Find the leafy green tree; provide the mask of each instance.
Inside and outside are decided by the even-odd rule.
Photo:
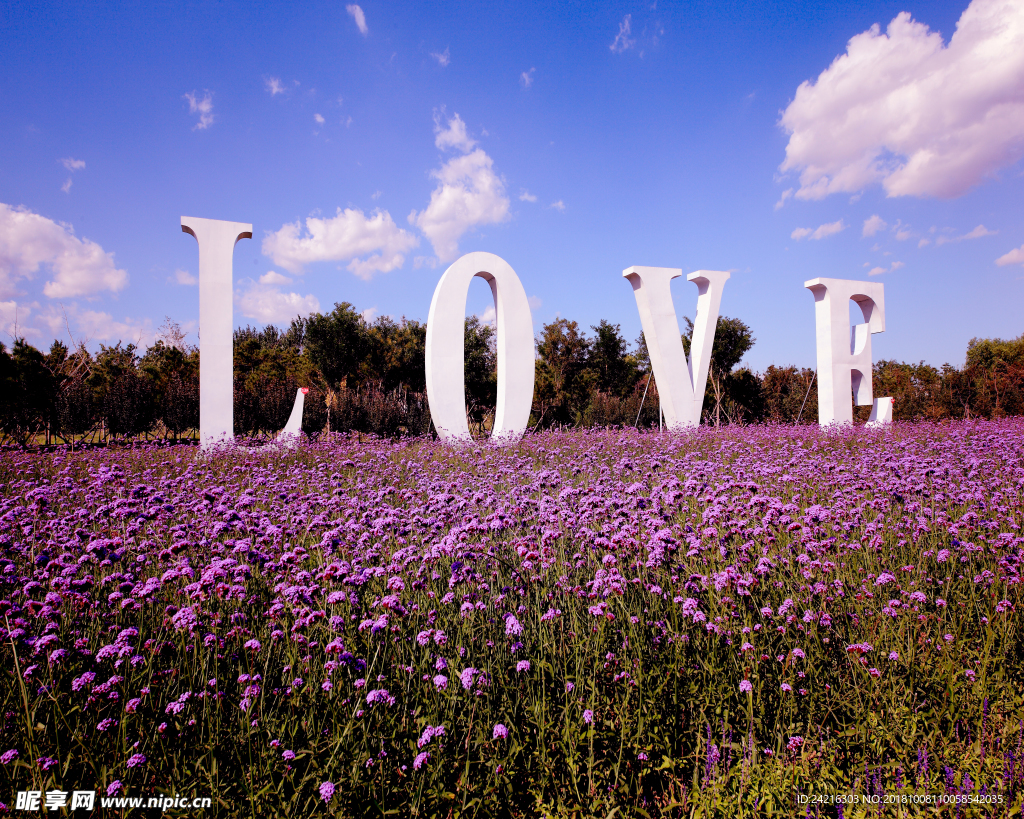
[[[301,343],[308,360],[323,376],[332,387],[350,379],[354,382],[358,381],[360,368],[366,356],[368,344],[366,323],[360,313],[348,302],[336,303],[333,310],[326,315],[315,313],[304,319],[292,323],[296,335],[301,335]]]
[[[378,381],[385,391],[400,389],[419,393],[425,391],[425,357],[426,325],[419,322],[402,319],[399,323],[386,316],[380,316],[367,330],[367,352],[360,368],[361,381]]]
[[[465,379],[465,392],[468,422],[481,428],[486,417],[493,414],[497,396],[497,377],[496,334],[494,327],[484,323],[476,316],[469,316],[465,321],[464,341]]]
[[[798,421],[805,423],[816,423],[818,416],[817,384],[815,371],[809,368],[781,367],[770,365],[761,377],[762,409],[760,417],[756,419],[774,423],[792,423]]]
[[[1011,365],[1024,365],[1024,334],[1016,339],[1009,340],[972,338],[968,344],[966,359],[966,367],[979,367],[990,371],[999,362]]]
[[[627,343],[621,334],[620,327],[602,319],[598,325],[590,327],[596,333],[589,347],[588,365],[596,377],[595,387],[602,392],[619,397],[625,396],[632,392],[640,376],[636,358],[628,354]]]
[[[583,421],[583,414],[589,404],[590,394],[597,378],[588,365],[592,343],[580,329],[577,322],[559,318],[543,326],[537,345],[538,360],[536,368],[534,410],[537,426],[574,425]]]
[[[723,406],[728,420],[731,410],[737,422],[744,415],[748,418],[756,414],[757,393],[748,375],[734,377],[732,372],[756,341],[748,325],[738,318],[718,317],[711,353],[707,388],[705,392],[705,406],[711,405],[707,416],[717,427],[721,422]],[[688,317],[684,317],[686,330],[682,338],[685,353],[689,357],[694,324]],[[747,406],[751,402],[756,406]]]

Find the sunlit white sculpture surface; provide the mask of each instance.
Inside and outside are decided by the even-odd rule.
[[[879,425],[892,421],[892,398],[873,399],[871,334],[885,332],[883,284],[878,282],[817,278],[804,283],[815,297],[819,418],[820,425],[839,424],[853,424],[852,391],[858,406],[873,405],[870,424]],[[855,301],[866,323],[851,326],[849,300]]]
[[[471,437],[468,426],[465,397],[464,327],[469,284],[478,275],[489,283],[495,304],[497,337],[497,400],[491,439],[509,441],[518,439],[526,430],[533,399],[535,359],[532,316],[526,293],[519,278],[509,264],[493,253],[475,252],[462,256],[445,271],[434,292],[427,321],[425,368],[427,393],[432,421],[441,441],[469,441]]]
[[[195,237],[199,246],[200,356],[200,446],[205,449],[233,441],[233,249],[238,240],[252,237],[252,224],[181,216],[182,231]],[[289,421],[281,435],[281,443],[290,445],[298,440],[302,419],[303,399],[306,390],[302,387],[298,392]]]
[[[698,300],[691,345],[691,354],[688,362],[682,343],[679,325],[670,289],[671,280],[682,275],[682,269],[635,266],[623,270],[623,276],[629,280],[634,291],[667,429],[693,427],[699,424],[704,398],[711,354],[719,313],[724,284],[730,277],[729,272],[702,270],[689,274],[687,279],[698,286]]]
[[[309,388],[303,387],[297,390],[295,401],[292,410],[284,428],[280,432],[276,440],[279,445],[286,447],[293,447],[300,439],[305,397]]]

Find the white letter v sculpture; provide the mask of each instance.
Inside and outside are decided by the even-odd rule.
[[[670,290],[670,281],[683,273],[680,269],[634,266],[623,271],[623,276],[629,280],[634,291],[654,375],[660,395],[667,427],[671,429],[698,426],[701,415],[713,342],[715,334],[724,284],[731,277],[728,272],[702,270],[689,274],[687,279],[698,286],[699,294],[691,344],[691,356],[688,362],[682,344],[680,329]]]

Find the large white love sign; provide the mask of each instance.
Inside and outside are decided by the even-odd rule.
[[[671,280],[682,275],[682,269],[633,266],[623,271],[633,288],[655,379],[661,399],[666,425],[670,429],[693,427],[699,424],[706,386],[709,366],[724,285],[730,277],[729,272],[702,270],[689,274],[687,279],[698,286],[698,302],[691,343],[691,354],[688,362],[682,343],[679,325],[670,288]]]
[[[471,441],[465,403],[464,327],[468,288],[474,276],[488,281],[495,303],[497,339],[497,401],[491,439],[506,442],[518,440],[527,428],[533,400],[535,361],[532,315],[524,287],[510,264],[492,253],[476,252],[463,255],[444,272],[434,291],[427,322],[425,361],[426,386],[432,422],[441,441]],[[684,350],[669,283],[683,274],[679,268],[632,266],[622,274],[632,285],[668,429],[685,429],[699,425],[724,286],[731,275],[726,271],[699,270],[686,277],[699,287],[689,360]],[[859,405],[873,405],[869,427],[892,422],[892,398],[873,399],[871,335],[884,331],[884,292],[882,283],[816,278],[804,284],[815,296],[820,425],[853,423],[851,392]],[[202,353],[200,372],[200,443],[205,448],[233,440],[233,365],[232,266],[233,248],[239,239],[253,237],[251,224],[182,216],[181,229],[195,237],[199,245],[200,326]],[[290,446],[299,440],[305,390],[300,389],[287,424],[276,444]],[[866,323],[850,327],[849,300],[859,305]]]
[[[853,424],[851,393],[855,393],[856,404],[873,406],[868,425],[875,426],[892,422],[892,398],[873,399],[871,335],[885,331],[884,292],[882,283],[824,278],[817,278],[804,283],[815,297],[819,422],[822,426],[833,424]],[[866,323],[851,326],[849,312],[851,299],[860,309]]]
[[[204,449],[230,443],[234,438],[233,408],[233,248],[240,239],[252,237],[252,224],[181,216],[181,230],[193,236],[199,244],[199,328],[201,348],[200,371],[200,446]],[[292,413],[278,440],[289,446],[298,440],[301,426],[304,390],[299,389]]]
[[[495,305],[497,337],[497,399],[492,435],[493,441],[516,441],[526,430],[533,401],[535,360],[532,316],[526,293],[519,278],[509,264],[493,253],[475,252],[462,256],[444,272],[434,291],[427,322],[425,371],[428,400],[432,421],[441,441],[470,441],[465,400],[464,326],[469,285],[474,277],[480,276],[490,285]]]

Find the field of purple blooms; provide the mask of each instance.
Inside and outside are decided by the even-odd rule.
[[[1019,619],[1024,538],[1024,419],[941,424],[896,424],[886,431],[748,426],[670,435],[617,430],[542,433],[509,447],[337,436],[284,453],[229,451],[205,456],[192,446],[0,453],[0,626],[3,630],[0,753],[7,811],[17,790],[96,788],[101,794],[213,796],[216,816],[612,816],[805,815],[796,794],[998,794],[1003,803],[967,815],[1021,815],[1024,655]],[[876,807],[822,808],[819,815],[875,815]],[[903,815],[952,815],[950,808],[902,807]]]

